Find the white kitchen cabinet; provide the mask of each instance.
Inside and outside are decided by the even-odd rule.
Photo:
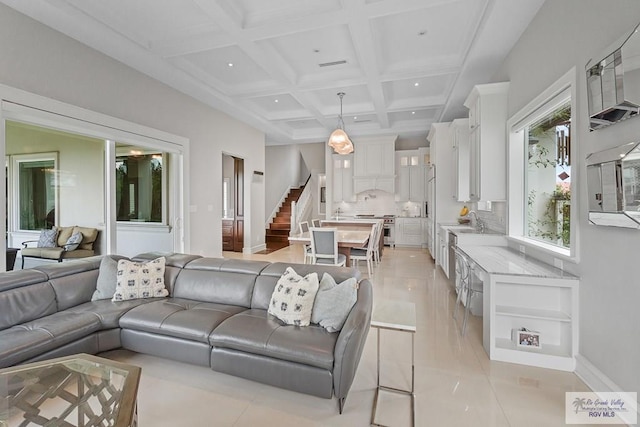
[[[424,155],[418,150],[404,150],[402,151],[396,151],[395,155],[396,163],[396,183],[395,187],[396,201],[424,202],[425,198],[425,176]]]
[[[578,350],[578,296],[579,282],[578,278],[551,266],[531,258],[505,246],[468,245],[459,243],[459,247],[471,259],[473,279],[481,281],[483,288],[483,346],[491,360],[509,362],[574,372],[576,363],[575,357]],[[540,347],[518,346],[512,335],[513,331],[523,329],[539,333]]]
[[[506,134],[508,82],[476,85],[468,97],[464,104],[469,110],[470,145],[469,150],[469,199],[473,201],[497,201],[506,200]]]
[[[335,154],[332,156],[333,162],[333,169],[334,173],[333,182],[333,202],[352,201],[354,196],[353,183],[353,155],[343,155]]]
[[[469,200],[469,170],[470,162],[469,119],[457,119],[452,122],[452,129],[451,133],[453,152],[452,172],[454,183],[452,196],[454,200],[461,202],[465,202]]]
[[[449,264],[448,235],[448,230],[440,226],[438,229],[438,241],[437,239],[438,246],[436,263],[440,265],[446,277],[449,278]]]
[[[398,217],[395,221],[395,246],[414,246],[418,247],[422,246],[423,239],[422,222],[422,218],[408,218]]]
[[[354,149],[354,192],[358,193],[369,190],[382,190],[393,194],[395,190],[395,136],[389,137],[372,138],[367,140],[363,139],[356,143]]]

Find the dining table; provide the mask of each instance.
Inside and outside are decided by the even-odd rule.
[[[346,266],[351,266],[350,257],[352,248],[366,248],[366,245],[370,236],[370,230],[345,226],[339,226],[337,227],[332,227],[337,229],[336,237],[338,242],[338,252],[344,254],[346,257]],[[311,243],[311,239],[310,232],[304,232],[289,237],[289,242],[293,244],[310,245]]]

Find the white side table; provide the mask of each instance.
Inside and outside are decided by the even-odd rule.
[[[411,425],[415,426],[415,396],[414,392],[415,378],[415,341],[416,323],[415,304],[410,302],[386,300],[382,300],[374,303],[371,323],[371,327],[377,329],[377,386],[372,411],[371,422],[371,426],[385,427],[375,422],[378,399],[380,391],[386,391],[405,394],[411,396]],[[399,332],[411,332],[411,390],[405,390],[384,386],[380,384],[380,331],[384,329]]]

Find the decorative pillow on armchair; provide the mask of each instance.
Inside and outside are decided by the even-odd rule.
[[[304,277],[297,274],[291,267],[287,267],[284,273],[280,278],[277,283],[271,298],[269,306],[268,313],[276,317],[285,323],[290,325],[301,326],[308,326],[310,323],[311,314],[314,302],[319,285],[317,273],[311,273]]]
[[[325,272],[320,283],[319,288],[314,304],[311,318],[311,322],[318,324],[325,328],[329,332],[336,332],[341,330],[353,306],[357,300],[358,284],[356,278],[350,278],[337,285],[332,275]]]
[[[37,245],[38,248],[53,248],[57,246],[57,237],[58,231],[56,227],[51,228],[53,229],[47,230],[43,230],[41,231]]]
[[[72,251],[76,250],[82,241],[83,237],[82,233],[78,232],[76,232],[69,237],[64,246],[66,252],[67,251]]]
[[[116,285],[116,289],[113,295],[112,301],[120,301],[143,298],[166,297],[168,293],[164,283],[165,264],[166,259],[161,257],[145,263],[134,262],[122,259],[118,261]]]

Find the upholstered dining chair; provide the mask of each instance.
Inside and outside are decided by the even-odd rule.
[[[311,244],[313,260],[313,264],[319,264],[344,266],[346,263],[346,255],[338,253],[337,228],[322,227],[320,228],[313,227],[310,229],[311,239]]]
[[[313,258],[312,255],[311,245],[305,245],[307,244],[303,245],[304,256],[303,263],[307,264],[308,262],[311,263]],[[301,234],[304,233],[309,232],[309,225],[307,221],[304,221],[299,223],[299,229]]]
[[[373,224],[371,230],[371,231],[366,248],[351,248],[350,258],[354,263],[357,268],[359,260],[366,261],[368,273],[370,278],[372,275],[372,266],[374,255],[374,251],[378,244],[375,240],[378,224]]]

